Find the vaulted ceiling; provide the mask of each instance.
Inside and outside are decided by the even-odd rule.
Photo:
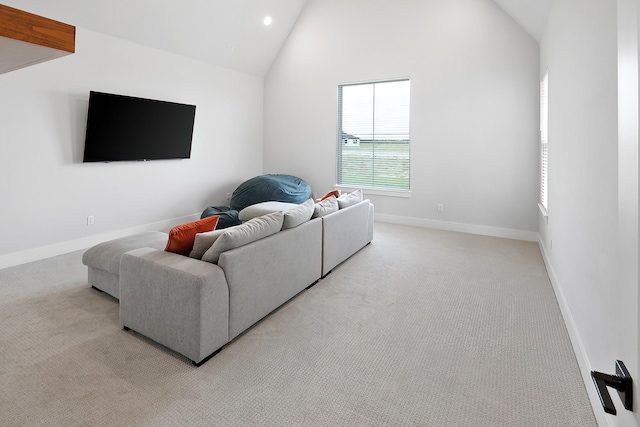
[[[531,35],[539,42],[544,31],[550,11],[555,0],[493,0],[499,5],[517,22]]]
[[[87,29],[236,70],[260,76],[265,75],[308,0],[111,0],[107,1],[83,0],[0,0],[3,4]],[[553,0],[494,0],[528,32],[539,41]],[[265,26],[262,21],[269,15],[273,21],[271,25]]]

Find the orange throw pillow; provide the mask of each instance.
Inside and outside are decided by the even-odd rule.
[[[172,228],[169,233],[169,239],[165,248],[165,251],[171,252],[183,255],[188,255],[192,250],[194,243],[196,234],[199,233],[213,231],[217,225],[220,216],[212,216],[199,220],[180,225]]]
[[[320,201],[325,201],[323,200],[327,199],[332,196],[335,196],[336,198],[340,197],[340,191],[338,190],[334,190],[327,193],[327,194],[320,199]]]

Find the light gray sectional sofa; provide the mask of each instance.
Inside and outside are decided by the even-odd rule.
[[[89,283],[95,288],[105,290],[120,299],[120,318],[125,330],[133,330],[185,356],[198,366],[205,362],[226,344],[241,334],[257,322],[326,275],[339,264],[373,240],[373,206],[368,199],[319,218],[312,219],[253,242],[221,253],[216,264],[164,251],[157,243],[158,234],[152,233],[146,236],[155,246],[143,245],[131,250],[132,245],[140,244],[144,238],[126,238],[100,244],[88,250],[82,261],[89,266]],[[113,288],[114,279],[118,284],[118,293]],[[96,261],[102,256],[109,258],[108,262],[103,259]],[[118,249],[121,255],[116,261]],[[116,263],[118,274],[114,274]]]

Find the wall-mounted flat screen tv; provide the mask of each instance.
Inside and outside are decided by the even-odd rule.
[[[104,162],[190,158],[196,106],[172,102],[148,99],[91,91],[89,100],[84,155],[83,162]]]

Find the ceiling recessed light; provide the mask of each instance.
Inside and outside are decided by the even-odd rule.
[[[268,17],[265,17],[263,23],[264,21],[264,25],[268,26],[271,25],[272,21],[272,18],[270,16],[266,16]]]

